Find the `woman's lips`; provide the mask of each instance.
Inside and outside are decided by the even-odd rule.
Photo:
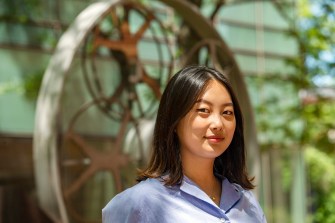
[[[225,139],[223,138],[225,137],[217,136],[205,136],[205,137],[208,141],[216,143],[216,142],[220,142]]]

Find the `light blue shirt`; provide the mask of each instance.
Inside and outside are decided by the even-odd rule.
[[[243,189],[240,185],[230,183],[226,178],[222,182],[222,191],[220,205],[218,206],[212,201],[206,193],[199,188],[196,184],[186,177],[184,177],[182,184],[173,186],[165,186],[161,179],[149,179],[145,180],[115,196],[102,210],[102,222],[105,223],[217,223],[221,222],[232,223],[267,223],[262,210],[251,191]]]

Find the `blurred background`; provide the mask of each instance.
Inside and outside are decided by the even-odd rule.
[[[257,187],[254,191],[263,207],[269,223],[285,222],[300,223],[310,222],[335,223],[335,20],[335,5],[333,0],[239,0],[115,0],[103,1],[81,0],[0,0],[0,222],[101,222],[101,209],[115,194],[135,183],[136,169],[145,165],[150,149],[151,133],[160,96],[167,81],[173,73],[185,65],[197,63],[215,67],[227,74],[232,82],[244,110],[249,171],[256,179]]]

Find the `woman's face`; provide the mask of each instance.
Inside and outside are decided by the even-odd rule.
[[[182,159],[187,158],[195,158],[214,159],[223,153],[228,147],[232,140],[236,126],[236,122],[234,113],[234,109],[230,95],[224,86],[219,82],[215,80],[211,80],[206,88],[188,113],[180,121],[177,126],[177,134],[179,139]]]

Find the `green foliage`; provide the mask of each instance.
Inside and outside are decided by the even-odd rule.
[[[328,75],[335,79],[335,58],[334,54],[335,50],[335,38],[334,34],[335,28],[335,5],[333,0],[298,0],[299,17],[297,26],[298,30],[297,35],[299,41],[304,51],[304,64],[308,71],[307,75],[312,79]]]
[[[41,12],[40,7],[39,7],[41,4],[40,0],[19,0],[21,1],[15,0],[3,0],[0,4],[0,20],[7,21],[23,23],[26,23],[34,18],[38,17],[38,16]]]
[[[305,144],[317,147],[318,149],[328,153],[329,154],[335,154],[334,148],[335,148],[334,142],[330,139],[328,135],[330,130],[335,128],[335,102],[323,101],[318,102],[320,103],[307,105],[304,108],[303,116],[305,120],[306,124],[306,128],[303,140]]]
[[[43,78],[44,72],[44,71],[40,70],[42,71],[37,71],[33,73],[27,74],[22,77],[22,80],[4,82],[0,84],[0,96],[4,94],[12,93],[23,94],[25,98],[31,101],[35,101],[37,98],[41,84]]]
[[[4,94],[11,93],[11,92],[20,93],[22,92],[22,86],[20,82],[16,81],[12,81],[8,82],[4,82],[0,83],[0,96]]]
[[[313,216],[313,222],[318,223],[334,223],[335,221],[334,209],[335,205],[335,164],[334,159],[327,154],[313,147],[308,147],[305,151],[305,159],[308,166],[308,177],[311,184],[311,191],[312,203],[311,208],[315,214]]]
[[[38,95],[41,84],[43,77],[44,71],[37,71],[36,73],[32,73],[27,75],[23,78],[23,92],[25,97],[30,100],[36,100]]]
[[[302,117],[305,121],[305,127],[301,143],[306,149],[305,155],[310,185],[310,195],[311,199],[310,204],[313,215],[312,220],[317,223],[331,223],[335,222],[334,208],[335,206],[335,170],[334,151],[335,145],[328,135],[330,130],[335,128],[335,102],[318,98],[317,103],[305,105],[302,110]],[[331,0],[298,0],[299,15],[297,22],[297,29],[294,33],[298,41],[300,48],[300,59],[290,61],[290,65],[297,68],[306,78],[309,84],[309,88],[319,87],[319,88],[335,86],[335,38],[334,34],[335,28],[335,3]]]
[[[0,2],[0,23],[4,24],[4,29],[6,29],[7,35],[4,39],[4,43],[8,43],[15,45],[17,44],[23,46],[25,45],[48,49],[53,48],[56,44],[56,36],[53,30],[49,30],[46,28],[39,27],[38,22],[43,20],[43,6],[46,4],[39,0],[4,0]],[[4,83],[0,87],[0,94],[14,92],[22,94],[29,100],[36,100],[43,76],[43,71],[36,71],[38,72],[23,75],[21,81]],[[25,34],[21,39],[20,36],[16,37],[18,30]]]
[[[304,126],[304,122],[301,116],[302,109],[297,94],[297,90],[294,82],[290,82],[282,79],[278,74],[278,77],[273,77],[265,80],[263,77],[247,77],[248,85],[255,109],[255,115],[258,131],[258,135],[261,147],[264,150],[275,148],[279,148],[283,149],[290,148],[295,145],[300,141]]]

